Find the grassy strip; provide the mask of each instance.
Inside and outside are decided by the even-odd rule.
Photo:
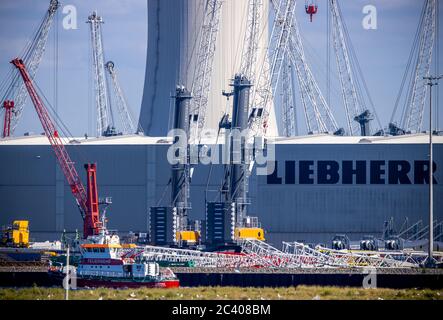
[[[242,300],[266,300],[279,299],[302,300],[379,300],[383,299],[388,300],[396,299],[433,300],[443,300],[443,290],[417,289],[404,289],[400,290],[392,289],[372,289],[307,286],[299,286],[288,288],[251,288],[229,287],[205,287],[189,288],[167,289],[131,289],[117,290],[101,288],[92,290],[86,289],[70,291],[70,299],[83,300],[192,300],[221,300],[225,299]],[[64,299],[64,290],[60,288],[46,288],[34,287],[32,288],[10,289],[0,289],[0,300],[10,299],[25,300],[55,300]]]

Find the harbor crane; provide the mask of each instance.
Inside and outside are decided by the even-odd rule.
[[[97,136],[111,136],[117,134],[115,128],[111,109],[110,108],[110,104],[107,85],[105,75],[105,64],[101,26],[104,22],[101,16],[99,16],[95,10],[88,18],[87,24],[88,22],[90,25],[90,32],[92,47],[92,53],[93,71],[95,94],[95,101],[97,112]]]
[[[357,135],[366,136],[370,134],[369,122],[374,119],[371,111],[365,106],[365,102],[362,94],[359,89],[360,88],[354,67],[356,62],[352,60],[353,56],[349,52],[350,39],[346,29],[339,4],[338,0],[330,0],[329,6],[332,19],[331,20],[332,26],[333,44],[335,52],[338,71],[341,87],[342,96],[344,104],[346,116],[348,133],[350,135]]]
[[[220,124],[225,130],[226,139],[225,148],[228,148],[229,160],[225,167],[223,180],[219,191],[220,197],[219,201],[211,201],[206,203],[206,227],[207,246],[215,248],[230,246],[239,247],[235,242],[245,239],[265,240],[264,231],[261,227],[257,217],[248,215],[248,208],[250,201],[248,196],[249,180],[254,160],[249,148],[256,138],[264,137],[268,123],[270,107],[276,89],[285,51],[287,45],[290,25],[295,12],[295,0],[282,0],[278,7],[278,14],[274,19],[270,38],[275,47],[269,47],[269,60],[265,57],[261,63],[260,70],[255,81],[255,93],[251,94],[253,84],[243,71],[254,78],[254,66],[250,63],[257,59],[257,44],[260,29],[256,18],[261,5],[260,1],[249,1],[248,25],[246,33],[240,72],[236,74],[231,84],[233,88],[232,92],[224,93],[227,97],[233,96],[232,119],[228,119],[226,114]]]
[[[205,123],[209,94],[211,86],[212,71],[217,39],[219,31],[220,17],[223,1],[221,0],[207,0],[204,12],[203,23],[201,29],[200,42],[197,52],[196,67],[193,78],[191,91],[193,97],[190,109],[190,123],[189,142],[195,144],[199,143],[201,131],[204,127]]]
[[[199,244],[201,235],[190,223],[188,216],[191,206],[189,199],[192,172],[190,154],[190,144],[198,148],[201,138],[201,132],[204,127],[212,76],[212,72],[217,38],[219,32],[220,18],[223,0],[207,0],[205,4],[198,48],[196,55],[196,67],[193,77],[190,91],[184,86],[178,84],[175,94],[175,105],[173,114],[174,144],[179,142],[185,144],[183,149],[187,151],[179,157],[178,163],[172,165],[172,174],[169,183],[171,187],[171,201],[169,206],[154,206],[150,208],[150,225],[151,243],[158,245],[176,246],[183,247]],[[172,223],[167,222],[165,226],[164,221],[172,221]]]
[[[22,59],[16,58],[10,62],[18,69],[25,86],[34,106],[45,133],[54,151],[57,160],[61,169],[64,174],[79,208],[84,225],[83,231],[83,235],[85,239],[89,236],[98,235],[101,227],[101,223],[99,215],[99,203],[96,176],[96,165],[92,163],[85,164],[87,176],[87,188],[85,189],[77,172],[74,163],[70,157],[56,127],[35,87],[32,79]]]
[[[193,143],[194,147],[200,143],[202,129],[204,128],[209,96],[217,37],[219,32],[220,18],[223,0],[208,0],[205,5],[203,22],[201,28],[199,47],[197,51],[196,68],[193,78],[191,92],[181,85],[177,87],[175,98],[174,123],[174,129],[178,129],[186,132],[187,137],[186,142],[187,157],[181,159],[180,163],[172,166],[172,176],[171,180],[172,194],[172,199],[171,203],[174,216],[175,229],[173,233],[174,243],[179,246],[186,245],[195,244],[200,241],[200,234],[190,224],[188,218],[188,213],[191,209],[191,205],[189,201],[190,185],[190,181],[192,177],[192,170],[190,164],[189,145]],[[179,137],[183,139],[186,137]]]
[[[114,95],[116,99],[116,103],[118,112],[120,117],[120,121],[122,125],[122,130],[123,134],[143,133],[143,130],[140,125],[136,125],[134,118],[131,113],[122,89],[118,80],[117,72],[115,69],[115,65],[113,61],[108,61],[105,65],[106,69],[111,80],[112,86],[114,90]]]
[[[121,86],[119,82],[117,72],[113,61],[104,62],[105,58],[102,31],[101,26],[104,22],[102,17],[98,15],[95,10],[88,18],[88,22],[90,25],[90,29],[92,48],[93,72],[95,91],[95,101],[97,112],[97,136],[111,136],[119,134],[117,131],[114,119],[112,101],[115,101],[120,121],[121,127],[119,131],[122,134],[127,134],[142,133],[143,131],[140,125],[136,124],[125,97]],[[110,86],[112,86],[115,99],[113,100],[110,91]]]
[[[152,206],[149,213],[150,221],[150,238],[152,244],[179,247],[188,247],[196,245],[200,242],[200,230],[196,230],[195,225],[191,226],[188,216],[191,209],[191,204],[189,200],[190,194],[190,178],[191,174],[190,157],[190,146],[188,138],[189,128],[190,123],[189,116],[190,103],[192,98],[191,93],[183,85],[178,85],[174,96],[175,102],[173,116],[173,145],[179,146],[179,150],[172,151],[174,159],[171,165],[171,178],[168,184],[171,186],[171,199],[169,205],[165,206]]]
[[[54,17],[60,5],[58,0],[51,0],[48,9],[31,42],[26,47],[24,51],[23,60],[28,67],[28,72],[31,79],[35,77],[45,51],[48,38],[49,31],[53,23]],[[25,84],[21,82],[18,74],[12,78],[12,82],[8,87],[2,99],[4,103],[8,97],[13,103],[14,107],[13,108],[5,108],[5,120],[4,127],[8,129],[3,132],[6,137],[13,134],[21,118],[27,97]]]
[[[390,134],[395,135],[421,132],[423,127],[423,120],[427,87],[427,82],[426,77],[429,77],[433,51],[435,44],[438,40],[436,36],[437,17],[438,11],[437,12],[438,2],[435,0],[426,0],[423,7],[418,27],[403,78],[389,125]],[[393,122],[397,116],[397,112],[405,87],[406,82],[408,78],[410,79],[402,111],[399,122]],[[436,55],[435,59],[439,59]]]

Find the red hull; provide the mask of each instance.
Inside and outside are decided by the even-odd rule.
[[[156,281],[148,282],[143,282],[116,280],[115,281],[100,279],[93,279],[77,278],[77,287],[83,287],[98,288],[102,287],[109,288],[179,288],[179,280],[166,280],[155,282]],[[49,276],[55,280],[58,284],[62,281],[65,276],[65,274],[58,272],[53,272],[49,271]]]
[[[77,278],[77,287],[84,287],[97,288],[101,287],[112,288],[179,288],[179,280],[168,280],[156,282],[145,282],[123,281],[100,280],[96,279],[87,279]]]

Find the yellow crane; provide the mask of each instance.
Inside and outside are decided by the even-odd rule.
[[[1,243],[0,241],[1,246],[16,247],[29,247],[29,220],[15,220],[12,225],[7,226],[2,229],[1,238]]]

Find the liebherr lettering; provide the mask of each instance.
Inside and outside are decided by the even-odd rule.
[[[423,160],[410,161],[400,160],[345,160],[341,161],[327,160],[303,160],[299,161],[289,160],[275,162],[275,171],[271,174],[267,175],[267,184],[339,184],[350,185],[354,184],[359,185],[369,184],[373,185],[382,184],[429,184],[429,161]],[[437,167],[435,161],[433,164],[433,183],[438,184],[435,174]]]

